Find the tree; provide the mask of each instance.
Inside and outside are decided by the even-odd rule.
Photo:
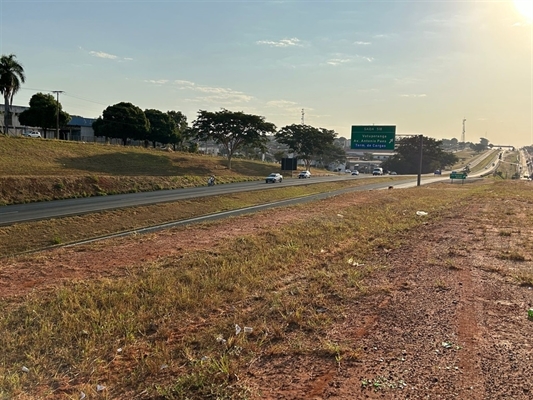
[[[228,168],[231,169],[231,161],[233,156],[245,146],[252,146],[257,147],[264,151],[267,140],[266,134],[274,132],[276,128],[274,124],[265,121],[264,117],[226,110],[225,108],[218,112],[211,112],[199,110],[197,120],[192,124],[198,140],[206,140],[211,139],[223,147],[228,159]]]
[[[139,140],[146,140],[150,129],[150,124],[143,111],[138,107],[130,103],[125,102],[121,102],[106,108],[103,112],[102,116],[97,119],[93,124],[93,128],[96,136],[111,138],[117,138],[123,141],[124,147],[127,143],[128,139]]]
[[[182,112],[178,111],[168,111],[167,113],[174,122],[175,124],[175,130],[170,142],[173,146],[175,151],[177,146],[181,150],[185,150],[185,142],[191,138],[193,132],[188,126],[187,122],[187,118]]]
[[[10,107],[12,104],[13,98],[20,88],[25,81],[25,74],[22,65],[16,60],[16,56],[13,54],[8,55],[2,55],[0,58],[0,92],[4,97],[4,134],[8,134],[8,126],[11,119],[11,112]]]
[[[325,147],[332,144],[335,138],[336,134],[333,130],[329,130],[322,128],[316,128],[308,125],[300,124],[292,124],[284,127],[274,135],[278,142],[287,145],[291,151],[304,161],[306,169],[309,170],[312,159],[317,157]]]
[[[363,152],[363,160],[371,161],[374,160],[374,156],[373,153],[369,152],[365,152],[364,154]]]
[[[383,170],[395,171],[401,174],[413,174],[418,173],[420,164],[420,136],[405,137],[398,141],[398,147],[395,155],[382,163]],[[428,173],[454,164],[459,160],[455,154],[443,151],[441,147],[442,143],[435,139],[427,137],[423,137],[422,160],[422,173]]]
[[[176,130],[176,125],[174,121],[168,113],[164,113],[158,110],[152,109],[145,110],[145,114],[150,124],[149,133],[147,139],[151,141],[154,148],[156,147],[156,142],[160,143],[165,144],[171,143],[175,134]]]
[[[345,148],[335,143],[331,143],[322,147],[316,157],[316,161],[321,163],[324,166],[334,163],[345,163],[347,159]]]
[[[27,126],[40,127],[43,131],[45,138],[47,130],[56,128],[58,123],[57,114],[59,110],[59,127],[63,127],[71,120],[71,116],[62,110],[62,106],[57,101],[52,94],[35,93],[31,98],[29,103],[30,108],[22,112],[19,116],[20,123]]]

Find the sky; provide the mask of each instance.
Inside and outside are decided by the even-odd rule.
[[[521,146],[533,145],[533,31],[531,17],[532,0],[462,0],[360,1],[352,0],[282,1],[161,0],[157,1],[79,0],[0,0],[0,54],[15,54],[26,72],[26,82],[14,97],[13,105],[27,106],[32,95],[38,92],[62,91],[60,99],[63,109],[72,115],[97,118],[107,106],[128,101],[143,109],[174,110],[183,112],[192,124],[199,110],[216,111],[225,109],[263,116],[278,127],[301,123],[337,131],[339,137],[351,137],[351,125],[396,125],[396,134],[421,134],[438,139],[461,139],[464,125],[466,141],[477,143],[485,137],[493,144]]]

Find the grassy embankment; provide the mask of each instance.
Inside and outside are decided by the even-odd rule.
[[[232,163],[232,170],[227,169],[226,158],[178,152],[167,152],[159,149],[115,146],[89,143],[4,137],[0,135],[0,205],[28,202],[124,193],[199,186],[204,185],[208,176],[214,174],[219,183],[253,180],[259,180],[274,170],[279,170],[279,165],[254,161],[235,159]]]
[[[457,217],[457,211],[475,202],[483,202],[484,214],[479,221],[488,221],[499,229],[502,240],[518,240],[512,245],[501,246],[500,256],[523,261],[530,253],[530,239],[519,227],[533,224],[532,214],[520,215],[509,211],[502,198],[517,204],[533,204],[533,193],[525,182],[509,182],[463,185],[439,185],[405,190],[343,195],[337,206],[319,214],[310,213],[296,223],[229,240],[215,249],[191,252],[132,269],[126,278],[72,283],[52,291],[34,294],[1,305],[0,335],[0,398],[79,398],[81,392],[96,396],[96,385],[106,386],[100,396],[117,399],[138,398],[165,399],[246,398],[252,395],[244,380],[248,366],[259,357],[264,361],[281,355],[317,357],[341,368],[344,363],[357,359],[359,350],[352,341],[340,342],[328,338],[327,332],[342,322],[346,307],[376,292],[390,290],[385,286],[368,286],[367,278],[388,268],[387,254],[409,243],[413,230],[431,230],[431,226]],[[518,284],[533,285],[533,271],[508,276]],[[235,325],[253,327],[253,332],[236,334]],[[224,222],[205,224],[205,229],[215,229]],[[416,215],[418,209],[430,213],[422,218]],[[492,234],[489,227],[483,229],[483,235]],[[292,207],[295,212],[310,205]],[[443,264],[449,262],[443,254]]]

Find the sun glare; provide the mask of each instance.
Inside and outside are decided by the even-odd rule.
[[[525,17],[530,21],[532,21],[533,19],[533,1],[531,0],[514,0],[514,3],[517,10]]]

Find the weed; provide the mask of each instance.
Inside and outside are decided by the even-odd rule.
[[[501,254],[497,257],[503,260],[508,260],[518,262],[522,262],[526,261],[526,257],[521,254],[515,251],[506,251]]]
[[[442,280],[439,279],[435,281],[434,285],[437,290],[443,291],[448,290],[450,289],[448,285]]]
[[[57,245],[61,244],[63,243],[62,239],[58,236],[54,236],[52,240],[52,244]]]

